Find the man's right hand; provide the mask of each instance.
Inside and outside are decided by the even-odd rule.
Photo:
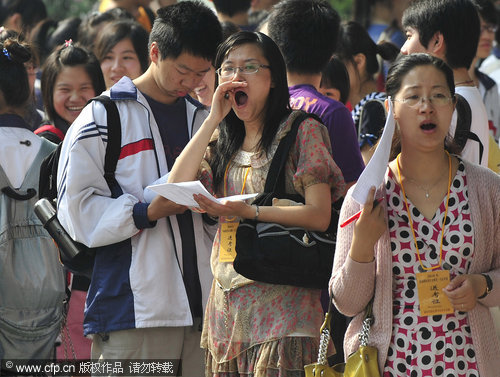
[[[173,215],[185,213],[184,212],[189,209],[186,206],[180,205],[159,195],[157,195],[149,205],[147,211],[147,215],[150,222],[155,221],[161,218]]]

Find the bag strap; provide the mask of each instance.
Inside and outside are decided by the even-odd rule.
[[[329,300],[328,311],[326,312],[324,321],[320,329],[320,340],[318,354],[317,363],[323,365],[328,365],[327,354],[328,346],[330,339],[331,328],[332,304],[332,298],[333,297],[329,296]]]
[[[22,201],[29,200],[34,197],[37,193],[35,189],[31,188],[27,189],[26,193],[19,192],[18,190],[14,190],[10,185],[11,185],[5,172],[0,165],[0,191],[4,194],[10,198],[18,201]]]
[[[470,106],[468,102],[461,94],[455,93],[457,100],[456,104],[457,118],[457,124],[454,137],[454,142],[460,147],[460,151],[462,151],[466,144],[468,139],[470,139],[479,143],[479,162],[481,162],[483,157],[484,147],[478,136],[470,130],[472,121],[472,112]]]
[[[291,147],[295,142],[300,124],[307,118],[313,118],[321,122],[319,118],[313,114],[310,114],[300,110],[300,114],[297,115],[293,122],[289,132],[281,139],[277,149],[273,157],[265,183],[264,192],[274,192],[278,194],[285,194],[285,167]]]
[[[89,104],[92,101],[97,101],[102,103],[106,109],[107,117],[107,128],[108,132],[104,168],[104,177],[110,189],[113,198],[117,198],[123,193],[115,177],[116,166],[121,152],[121,125],[119,113],[115,102],[109,97],[104,95],[100,95],[89,100]]]
[[[365,309],[365,319],[364,317],[362,328],[358,336],[359,341],[361,346],[367,346],[369,338],[371,326],[372,325],[374,321],[373,312],[373,298],[374,300],[373,296],[372,298],[367,305]]]
[[[324,321],[320,329],[320,340],[317,363],[323,365],[328,365],[327,355],[327,351],[330,338],[331,328],[331,321],[333,304],[332,303],[332,296],[329,296],[329,301],[328,310],[325,316]],[[365,317],[363,321],[363,325],[361,330],[358,336],[361,346],[367,346],[369,337],[370,329],[374,321],[373,312],[373,296],[365,308]]]

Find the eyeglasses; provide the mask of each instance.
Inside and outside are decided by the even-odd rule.
[[[496,33],[496,32],[498,28],[496,25],[490,24],[485,24],[480,26],[482,27],[480,28],[481,32],[482,33],[486,31],[490,33]]]
[[[404,104],[412,108],[415,108],[425,101],[427,101],[432,105],[436,107],[442,107],[447,105],[454,100],[454,96],[446,96],[443,94],[437,93],[439,94],[434,94],[429,97],[425,97],[417,95],[413,95],[402,99],[398,99],[394,98],[393,100]]]
[[[222,78],[226,78],[231,77],[236,74],[239,70],[242,74],[247,75],[254,74],[258,72],[260,68],[266,68],[270,69],[271,67],[267,65],[260,64],[254,63],[249,63],[241,67],[225,66],[220,67],[216,70],[217,74]]]

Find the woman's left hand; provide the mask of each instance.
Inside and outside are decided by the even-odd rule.
[[[463,274],[455,277],[443,290],[448,297],[455,310],[463,312],[471,311],[476,306],[478,297],[482,295],[485,290],[485,280],[483,276],[479,274]]]
[[[227,201],[224,203],[218,203],[213,201],[202,195],[193,195],[194,200],[199,204],[201,210],[206,212],[212,216],[222,216],[227,217],[236,216],[244,218],[253,218],[255,214],[255,210],[248,204],[243,201]]]

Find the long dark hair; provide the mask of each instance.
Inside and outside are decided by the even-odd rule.
[[[264,126],[258,148],[268,153],[281,122],[286,115],[290,114],[289,97],[285,63],[278,47],[268,36],[259,32],[242,31],[232,35],[220,45],[216,57],[215,65],[218,69],[230,51],[239,46],[247,44],[255,44],[261,49],[270,66],[271,76],[274,85],[270,90],[265,109]],[[245,137],[245,130],[243,121],[238,118],[232,109],[219,126],[219,139],[211,145],[213,156],[210,163],[213,172],[214,182],[214,191],[223,183],[225,168],[235,154],[242,145]]]
[[[399,55],[399,48],[390,42],[381,42],[377,44],[373,41],[368,33],[361,24],[354,21],[350,21],[341,25],[339,41],[338,47],[336,51],[336,55],[345,62],[349,61],[354,63],[354,56],[361,52],[366,58],[366,71],[370,77],[379,71],[379,63],[376,55],[380,55],[382,59],[392,62]]]
[[[451,96],[455,97],[455,88],[453,72],[451,68],[442,60],[426,53],[415,53],[417,54],[401,55],[389,69],[386,84],[386,90],[387,96],[394,98],[396,94],[400,91],[403,80],[410,71],[419,66],[425,66],[429,65],[434,67],[444,74]],[[393,139],[390,158],[391,160],[395,158],[401,150],[401,142],[399,133],[396,129]],[[451,153],[460,153],[460,149],[454,141],[453,137],[449,135],[445,138],[444,144],[445,149]],[[459,116],[463,107],[463,103],[459,102],[457,108],[459,114],[457,122],[465,121],[465,117]],[[464,101],[463,97],[459,97]],[[456,128],[459,128],[458,123]]]

